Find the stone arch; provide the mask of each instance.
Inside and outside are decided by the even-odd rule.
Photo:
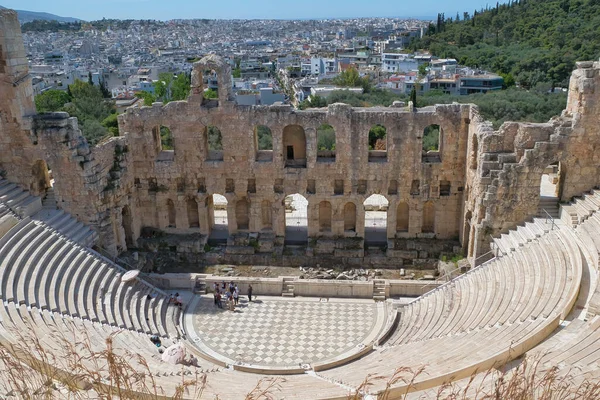
[[[285,211],[285,243],[293,245],[303,245],[307,243],[308,237],[308,201],[305,197],[298,193],[289,195],[284,198],[283,204]]]
[[[228,201],[226,197],[217,193],[215,193],[206,197],[206,205],[208,212],[209,224],[210,230],[209,239],[214,243],[226,243],[229,233],[229,223],[227,210],[228,208]]]
[[[384,125],[380,124],[376,124],[371,127],[368,133],[368,145],[369,153],[368,162],[383,162],[387,161],[387,156],[388,140],[387,129]]]
[[[317,129],[317,162],[335,162],[336,156],[336,134],[334,129],[331,125],[327,124],[321,124]]]
[[[365,213],[365,243],[377,246],[383,246],[387,244],[387,218],[389,203],[388,199],[384,196],[380,194],[372,194],[364,201]]]
[[[200,228],[200,222],[198,206],[196,199],[192,198],[188,198],[187,202],[187,208],[188,224],[190,228]]]
[[[408,232],[409,228],[409,205],[405,202],[400,202],[397,207],[396,226],[396,232]]]
[[[133,247],[133,235],[132,216],[131,211],[128,205],[122,206],[121,214],[122,224],[125,236],[125,240],[127,247]]]
[[[435,233],[435,204],[431,201],[429,201],[424,204],[423,208],[422,223],[422,233]]]
[[[321,201],[319,204],[319,232],[330,232],[332,227],[332,207],[330,201]]]
[[[356,232],[357,209],[355,204],[352,202],[347,202],[344,207],[344,232]]]
[[[423,132],[422,143],[422,161],[426,163],[432,163],[441,162],[442,153],[443,135],[443,130],[440,125],[436,124],[431,124],[424,128]]]
[[[174,203],[171,199],[167,200],[168,221],[168,227],[176,227],[176,209]]]
[[[558,218],[558,203],[560,200],[562,193],[562,185],[564,181],[564,174],[562,162],[552,162],[543,169],[540,180],[538,207],[537,213],[544,216],[549,215],[554,218]]]
[[[211,125],[209,125],[204,128],[204,137],[206,153],[206,159],[210,161],[223,161],[223,153],[222,134],[218,127]]]
[[[235,212],[236,218],[236,222],[238,230],[249,230],[249,220],[250,222],[249,213],[249,204],[248,200],[244,197],[245,198],[239,199],[236,203]]]
[[[298,125],[287,125],[283,131],[283,147],[285,166],[287,167],[306,168],[306,137],[304,129]]]
[[[256,156],[256,161],[272,161],[273,157],[273,139],[271,130],[267,126],[261,125],[257,125],[254,129],[254,144]]]
[[[213,55],[208,55],[193,64],[191,80],[192,94],[195,95],[203,95],[205,87],[204,80],[204,75],[205,71],[214,71],[218,78],[217,82],[218,92],[218,102],[232,101],[234,97],[231,78],[231,67],[225,59],[219,56]]]
[[[272,207],[271,202],[267,200],[263,200],[261,204],[261,215],[262,229],[267,230],[273,229],[272,228]]]
[[[32,166],[32,172],[31,170],[33,180],[30,185],[30,192],[35,195],[41,194],[45,192],[47,188],[51,187],[49,173],[47,165],[44,160],[37,160]]]

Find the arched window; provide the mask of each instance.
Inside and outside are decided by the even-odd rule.
[[[298,125],[287,125],[283,131],[283,148],[285,164],[286,167],[297,168],[306,168],[306,138],[304,129]]]
[[[187,201],[187,207],[188,223],[190,228],[198,228],[200,225],[199,220],[199,216],[198,205],[196,200],[190,197]]]
[[[344,207],[344,231],[349,232],[356,232],[356,206],[353,202],[348,202]]]
[[[332,126],[328,124],[322,124],[317,130],[317,162],[335,162],[336,156],[336,139],[335,132]]]
[[[435,233],[435,207],[433,202],[429,201],[424,204],[423,210],[422,225],[422,233]]]
[[[176,211],[175,206],[172,200],[167,200],[168,218],[168,227],[176,227]]]
[[[249,204],[245,197],[236,202],[236,207],[235,207],[237,227],[240,230],[249,230]]]
[[[205,128],[204,134],[205,138],[205,147],[207,150],[207,160],[214,161],[223,161],[223,154],[222,135],[220,130],[216,126],[210,125]]]
[[[319,202],[319,228],[320,232],[330,232],[332,223],[332,207],[330,202],[326,201]]]
[[[378,124],[371,127],[368,134],[369,162],[387,162],[387,131],[384,125]]]
[[[397,232],[407,232],[409,229],[409,205],[405,202],[400,202],[397,207],[396,228]]]
[[[273,157],[273,143],[272,134],[271,130],[267,127],[263,125],[257,125],[254,130],[254,136],[256,155],[256,161],[266,161],[264,162],[272,161]]]
[[[441,156],[442,134],[443,132],[440,126],[436,124],[433,124],[426,127],[423,132],[422,145],[422,152],[423,162],[428,163],[434,163],[441,162]]]

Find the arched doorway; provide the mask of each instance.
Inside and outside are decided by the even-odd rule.
[[[124,230],[125,236],[125,241],[128,248],[133,246],[133,236],[132,221],[132,217],[131,212],[129,206],[125,205],[122,209],[122,225]]]
[[[308,202],[305,197],[299,194],[293,194],[285,197],[284,201],[285,213],[285,244],[294,245],[305,245],[308,240],[308,218],[307,214]]]
[[[542,217],[546,217],[549,215],[553,218],[559,218],[559,201],[561,196],[561,192],[563,179],[562,166],[560,162],[556,162],[547,166],[544,170],[541,178],[540,187],[540,195],[537,213],[537,216]]]
[[[424,204],[423,208],[422,223],[422,233],[435,233],[435,206],[433,202],[429,201]]]
[[[373,246],[383,246],[387,245],[387,215],[389,204],[388,200],[383,195],[373,194],[364,201],[365,213],[365,244]]]
[[[32,174],[33,180],[30,186],[30,192],[35,195],[39,195],[45,192],[47,188],[51,187],[48,168],[46,162],[43,160],[38,160],[33,164],[32,169]]]
[[[199,217],[198,205],[197,201],[193,198],[189,198],[187,201],[187,208],[188,224],[190,228],[199,228],[200,224]]]
[[[176,211],[175,206],[172,200],[170,198],[168,201],[167,199],[168,219],[168,227],[171,228],[175,228],[176,226]]]
[[[238,230],[249,230],[249,203],[246,198],[242,198],[236,202],[235,213],[236,211],[236,221]]]
[[[344,232],[356,232],[356,206],[353,202],[348,202],[344,207]]]
[[[396,224],[396,232],[408,232],[409,228],[409,205],[405,202],[400,202],[397,207]]]
[[[217,194],[213,194],[208,200],[209,214],[212,218],[211,224],[210,239],[218,243],[226,242],[229,235],[227,210],[228,206],[228,202],[224,195]]]
[[[468,257],[472,257],[472,252],[473,250],[470,242],[471,232],[471,226],[472,212],[468,211],[465,216],[464,224],[463,241],[462,245],[463,249],[463,251],[467,252],[468,250]]]
[[[319,232],[331,232],[332,222],[332,207],[330,202],[326,201],[319,202]]]

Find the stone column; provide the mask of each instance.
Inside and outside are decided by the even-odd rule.
[[[387,233],[387,239],[395,238],[396,232],[397,209],[398,205],[398,200],[394,198],[388,199],[389,205],[388,203],[387,219],[386,223]]]
[[[365,236],[365,209],[363,203],[360,201],[358,201],[357,209],[356,222],[356,233],[358,237],[360,237],[364,238]]]
[[[201,197],[198,202],[199,210],[199,216],[200,230],[201,234],[205,235],[209,235],[214,219],[214,214],[212,208],[207,206],[207,202],[209,201],[208,197]]]
[[[320,201],[317,201],[312,198],[315,196],[310,196],[308,199],[307,214],[307,224],[308,238],[316,237],[319,233],[319,205]]]

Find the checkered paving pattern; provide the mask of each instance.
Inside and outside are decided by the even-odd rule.
[[[194,312],[193,327],[197,335],[206,346],[218,353],[234,361],[257,365],[283,367],[316,362],[330,359],[350,350],[357,350],[363,339],[367,337],[374,327],[377,316],[377,309],[375,303],[345,302],[320,302],[316,299],[308,300],[270,300],[263,298],[251,303],[241,302],[235,312],[217,309],[211,296],[202,298]]]

